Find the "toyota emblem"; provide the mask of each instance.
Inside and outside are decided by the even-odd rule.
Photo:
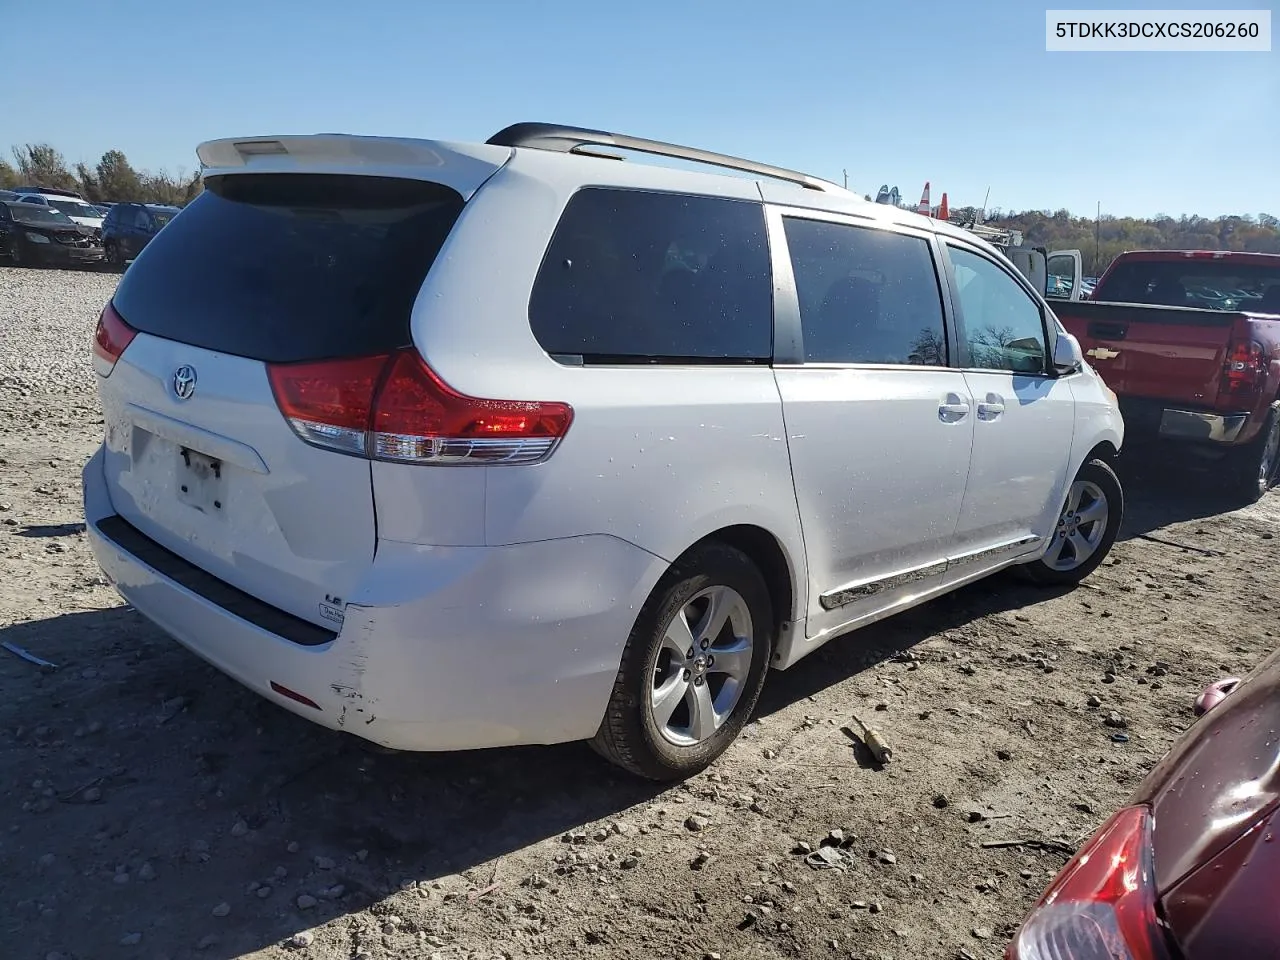
[[[188,400],[194,393],[197,379],[196,372],[192,366],[188,365],[179,366],[173,376],[173,391],[179,400]]]

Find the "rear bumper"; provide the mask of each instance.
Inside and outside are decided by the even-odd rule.
[[[1161,437],[1173,439],[1196,440],[1225,444],[1234,444],[1248,422],[1249,413],[1220,414],[1178,409],[1165,409],[1162,415],[1159,432]]]
[[[1166,406],[1163,402],[1141,399],[1121,398],[1121,408],[1128,433],[1132,436],[1228,445],[1238,442],[1249,424],[1250,416],[1248,412],[1221,412],[1189,409],[1176,406]]]
[[[100,451],[84,469],[86,528],[95,557],[123,597],[153,623],[224,673],[299,716],[394,749],[430,751],[563,742],[593,737],[606,709],[624,646],[641,604],[666,565],[663,561],[615,537],[591,536],[502,547],[436,548],[382,541],[365,583],[345,605],[345,620],[331,632],[269,607],[192,567],[176,568],[146,538],[117,519],[105,484]],[[311,707],[280,693],[273,683],[313,701]]]

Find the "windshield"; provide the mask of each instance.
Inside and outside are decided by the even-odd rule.
[[[150,211],[156,223],[157,227],[162,227],[168,223],[176,214],[177,210],[169,210],[150,208]]]
[[[1229,260],[1189,260],[1149,261],[1132,260],[1119,262],[1108,277],[1102,292],[1106,300],[1174,306],[1186,306],[1231,311],[1249,310],[1270,312],[1274,300],[1280,296],[1280,261],[1275,267],[1233,263]]]
[[[14,203],[8,205],[14,219],[20,222],[32,224],[43,224],[74,225],[73,221],[67,216],[58,210],[51,207],[45,207],[23,203]]]
[[[58,199],[50,201],[50,206],[69,217],[75,217],[101,219],[102,215],[95,207],[85,203],[69,200]]]

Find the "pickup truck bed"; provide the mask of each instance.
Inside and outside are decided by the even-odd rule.
[[[1122,255],[1100,280],[1090,301],[1050,302],[1064,328],[1078,339],[1086,358],[1118,396],[1129,443],[1160,440],[1186,444],[1188,450],[1227,461],[1224,481],[1246,499],[1256,499],[1276,480],[1280,456],[1280,255],[1217,253],[1160,252]],[[1212,303],[1204,291],[1217,275],[1234,285],[1252,284],[1248,296],[1226,295],[1216,301],[1216,306],[1170,305],[1159,300]],[[1118,302],[1111,291],[1140,296],[1147,302]]]

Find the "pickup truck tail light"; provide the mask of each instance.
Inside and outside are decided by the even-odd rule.
[[[1152,847],[1152,815],[1146,806],[1137,806],[1120,810],[1074,855],[1036,905],[1006,952],[1006,960],[1172,960],[1157,910]]]
[[[572,422],[573,410],[565,403],[483,399],[460,394],[442,380],[412,347],[386,354],[328,361],[268,365],[268,375],[277,404],[296,434],[308,444],[351,455],[392,462],[437,465],[532,464],[550,457]]]
[[[1224,366],[1220,391],[1225,397],[1238,397],[1251,400],[1252,395],[1265,381],[1268,363],[1265,349],[1262,344],[1255,340],[1233,340],[1230,346],[1227,359]]]

